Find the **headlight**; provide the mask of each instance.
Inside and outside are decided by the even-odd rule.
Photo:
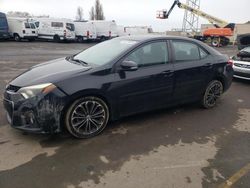
[[[46,94],[50,92],[57,87],[54,84],[50,83],[44,83],[46,84],[42,84],[30,86],[24,87],[18,90],[18,94],[19,93],[26,99],[33,97],[40,93]]]

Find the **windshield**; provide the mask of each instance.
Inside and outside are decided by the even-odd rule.
[[[35,22],[36,27],[39,28],[39,22]]]
[[[74,24],[68,23],[66,23],[66,28],[71,31],[75,31],[75,27]]]
[[[34,23],[30,23],[31,28],[33,29],[37,28],[36,27]]]
[[[108,63],[112,60],[120,55],[120,54],[128,49],[137,43],[137,41],[128,40],[124,40],[117,38],[104,42],[103,42],[85,50],[74,57],[74,59],[78,59],[87,63],[90,63],[98,65],[103,65]]]
[[[250,53],[250,47],[247,47],[242,50],[240,50],[246,52]]]
[[[5,17],[0,17],[0,28],[7,28],[8,26],[7,21]]]

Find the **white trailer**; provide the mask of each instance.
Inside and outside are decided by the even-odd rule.
[[[112,38],[120,36],[118,34],[118,29],[115,21],[96,20],[92,21],[88,21],[93,24],[96,28],[97,38],[103,40],[109,39]]]
[[[46,18],[34,18],[36,27],[38,28],[38,38],[42,39],[53,40],[56,42],[65,41],[71,41],[75,40],[75,27],[73,21],[72,21],[68,19],[64,19]]]
[[[75,28],[76,39],[80,42],[94,40],[98,39],[97,38],[97,34],[95,25],[91,22],[75,22],[77,21],[74,22]]]
[[[20,41],[23,39],[27,39],[30,41],[35,40],[35,37],[36,39],[38,35],[36,27],[34,23],[35,22],[30,21],[30,20],[25,18],[21,18],[7,17],[9,28],[10,36],[14,38],[16,41]]]

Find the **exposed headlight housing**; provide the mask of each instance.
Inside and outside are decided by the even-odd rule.
[[[24,87],[18,90],[18,94],[19,93],[26,99],[33,97],[39,94],[39,93],[46,94],[50,92],[56,88],[57,87],[53,84],[51,83],[44,83],[46,84],[42,84],[30,86]]]

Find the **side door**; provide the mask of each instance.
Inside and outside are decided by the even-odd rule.
[[[149,110],[165,105],[169,101],[171,100],[173,89],[173,65],[169,61],[169,54],[166,41],[155,41],[143,45],[134,50],[120,61],[132,61],[138,64],[138,69],[135,71],[126,71],[120,70],[116,72],[115,78],[116,94],[118,101],[117,107],[119,111],[120,116],[125,116],[131,114]]]
[[[174,100],[178,102],[185,101],[191,101],[199,99],[203,93],[206,85],[212,74],[213,70],[213,59],[206,50],[199,45],[194,42],[190,41],[182,40],[172,40],[171,45],[173,57],[173,62],[175,74],[174,93]]]

